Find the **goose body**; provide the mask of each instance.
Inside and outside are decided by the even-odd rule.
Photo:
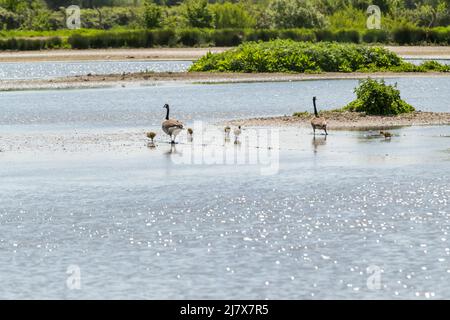
[[[318,129],[323,130],[325,131],[325,135],[328,135],[327,130],[327,122],[325,118],[319,116],[316,105],[316,97],[313,97],[314,114],[314,118],[311,120],[311,124],[315,135],[315,130]]]
[[[238,126],[238,128],[235,128],[234,131],[235,140],[234,143],[237,144],[239,143],[238,139],[241,133],[241,126]]]
[[[171,143],[175,143],[175,139],[178,134],[183,130],[183,124],[179,121],[175,119],[170,119],[169,116],[169,106],[170,105],[166,104],[164,106],[167,110],[165,121],[162,122],[162,129],[166,134],[170,136],[171,140]]]
[[[392,134],[389,132],[384,131],[380,131],[380,134],[384,136],[386,140],[387,139],[391,139],[392,138]]]
[[[230,137],[231,128],[228,126],[227,125],[224,129],[225,135],[225,139],[227,139],[227,141]]]

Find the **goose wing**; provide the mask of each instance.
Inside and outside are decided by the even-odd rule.
[[[183,129],[183,124],[179,121],[175,119],[168,119],[170,120],[165,120],[162,124],[162,128],[165,133],[170,135],[173,130],[178,129],[180,130]]]
[[[319,127],[317,128],[326,127],[327,123],[325,119],[323,118],[318,118],[316,117],[311,120],[311,122],[312,126]]]

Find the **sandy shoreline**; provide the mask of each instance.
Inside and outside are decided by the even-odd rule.
[[[350,112],[340,112],[326,111],[321,113],[327,120],[328,126],[328,130],[377,130],[411,126],[442,125],[450,125],[450,113],[446,112],[417,112],[395,116],[368,116],[362,113]],[[262,117],[258,118],[233,120],[226,123],[226,124],[235,126],[260,127],[311,127],[310,121],[314,117],[310,114],[303,114],[299,116]]]
[[[30,51],[0,51],[0,62],[25,62],[48,61],[76,61],[133,60],[195,60],[209,52],[221,52],[229,48],[214,47],[209,48],[154,48],[132,49],[97,49],[75,50],[66,49],[54,50]]]
[[[231,48],[217,47],[210,47],[208,48],[153,48],[131,49],[103,49],[69,50],[65,49],[55,50],[29,51],[0,51],[0,62],[22,62],[45,61],[60,61],[113,60],[196,60],[208,52],[221,52]],[[417,58],[450,59],[450,46],[385,46],[390,50],[404,57]]]
[[[29,80],[0,80],[0,91],[27,90],[52,89],[85,88],[110,87],[143,86],[173,83],[201,83],[205,84],[226,83],[272,82],[279,82],[319,80],[360,79],[364,79],[368,77],[377,78],[408,78],[431,77],[450,77],[450,73],[438,73],[434,72],[420,73],[400,73],[388,72],[366,73],[331,73],[309,74],[264,73],[225,73],[195,72],[191,73],[185,72],[171,72],[153,73],[136,73],[105,75],[93,75],[81,76],[44,80],[39,79]]]

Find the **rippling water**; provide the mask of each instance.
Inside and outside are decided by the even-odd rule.
[[[4,62],[0,63],[0,80],[46,79],[93,74],[120,74],[126,72],[142,72],[146,71],[157,72],[183,72],[187,70],[193,61],[74,61],[67,62]],[[405,59],[413,64],[419,64],[430,59]],[[450,60],[441,60],[436,60],[437,61],[444,64],[449,64]]]
[[[314,139],[309,129],[284,129],[280,130],[279,172],[264,177],[258,165],[186,164],[176,160],[189,151],[198,139],[198,132],[194,132],[194,142],[187,142],[183,134],[174,150],[158,128],[163,115],[162,104],[166,101],[174,105],[173,115],[191,125],[196,118],[211,124],[221,119],[286,113],[309,108],[311,95],[317,95],[321,106],[336,107],[351,99],[355,81],[311,81],[290,83],[166,86],[107,89],[2,93],[0,97],[0,193],[0,298],[372,298],[450,298],[450,209],[450,126],[404,128],[392,131],[394,139],[386,141],[372,132],[332,132],[326,141],[322,135]],[[398,79],[403,95],[409,102],[428,110],[449,111],[448,78]],[[207,144],[202,147],[198,141],[200,152],[244,152],[245,148],[228,143]],[[81,272],[81,290],[69,290],[66,286],[68,265],[77,265]],[[380,270],[380,288],[367,288],[368,267]],[[147,149],[144,132],[150,128],[158,132],[156,149]],[[206,136],[210,136],[221,128],[209,127]],[[252,130],[244,127],[243,138]]]
[[[157,72],[180,72],[185,71],[193,63],[190,61],[81,61],[71,62],[22,62],[0,63],[0,80],[38,79],[50,79],[54,78],[92,74],[120,74],[126,72],[142,72],[146,71]]]
[[[311,111],[311,96],[318,96],[318,109],[329,109],[340,108],[355,98],[353,88],[358,85],[358,80],[309,81],[278,83],[257,83],[198,85],[171,85],[104,89],[12,92],[1,92],[0,97],[0,122],[1,130],[35,130],[70,129],[109,127],[113,128],[159,126],[161,120],[165,115],[162,105],[168,102],[172,107],[172,116],[184,121],[202,120],[214,122],[226,119],[272,115],[289,115],[296,111]],[[423,111],[449,111],[450,91],[450,77],[431,77],[413,79],[409,78],[397,79],[388,79],[387,83],[397,83],[402,95],[407,101]]]
[[[417,65],[424,63],[422,62],[431,61],[435,61],[442,64],[446,64],[446,65],[450,64],[450,59],[420,59],[408,58],[404,60]]]

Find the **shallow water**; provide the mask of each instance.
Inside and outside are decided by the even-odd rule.
[[[97,89],[12,92],[0,92],[0,131],[29,130],[68,130],[94,128],[145,128],[149,126],[158,126],[165,115],[162,105],[168,102],[172,107],[170,115],[190,124],[194,120],[201,120],[215,122],[222,120],[270,115],[289,115],[297,111],[311,111],[312,96],[318,96],[318,109],[331,109],[340,108],[355,98],[353,88],[359,84],[357,80],[319,80],[313,81],[274,83],[251,83],[204,85],[185,85],[177,84],[155,86]],[[405,100],[423,111],[449,111],[450,91],[450,77],[431,77],[429,78],[411,78],[387,79],[387,83],[397,83]]]
[[[141,61],[86,61],[40,62],[4,62],[0,63],[0,80],[15,80],[38,79],[50,79],[91,74],[117,74],[149,71],[150,72],[182,72],[186,71],[192,63],[192,61]],[[406,60],[417,65],[422,63],[431,59],[415,59],[411,58]],[[440,59],[441,60],[432,59],[443,64],[449,64],[450,60]]]
[[[450,246],[448,236],[450,225],[450,126],[418,127],[392,130],[394,137],[388,141],[373,132],[331,132],[326,141],[322,135],[314,139],[309,129],[280,129],[278,144],[268,151],[259,143],[246,147],[246,140],[254,131],[244,127],[240,146],[221,140],[207,141],[222,128],[208,127],[202,144],[199,131],[194,131],[194,142],[188,142],[184,133],[175,149],[168,145],[158,126],[163,114],[162,104],[167,101],[173,104],[175,116],[191,125],[198,119],[210,124],[223,119],[286,113],[306,109],[313,94],[318,95],[320,104],[335,107],[351,99],[355,81],[311,81],[287,83],[165,86],[108,89],[1,93],[0,99],[0,222],[0,298],[345,298],[450,298]],[[449,111],[448,79],[398,79],[404,97],[410,102],[435,111]],[[279,167],[269,175],[261,175],[267,164],[206,164],[181,162],[181,158],[194,151],[196,155],[255,152],[261,157],[267,152],[271,163]],[[81,290],[70,290],[66,285],[69,265],[80,267]],[[380,288],[368,287],[368,267],[380,272]],[[144,132],[151,129],[158,133],[156,149],[147,148]]]
[[[412,63],[416,65],[419,65],[425,62],[430,61],[435,61],[437,62],[445,65],[449,65],[450,63],[450,59],[426,59],[428,58],[423,59],[409,58],[404,59],[408,62]]]
[[[72,61],[68,62],[4,62],[0,63],[0,80],[44,79],[51,79],[55,78],[93,74],[118,74],[132,72],[180,72],[185,71],[193,63],[190,61]]]

